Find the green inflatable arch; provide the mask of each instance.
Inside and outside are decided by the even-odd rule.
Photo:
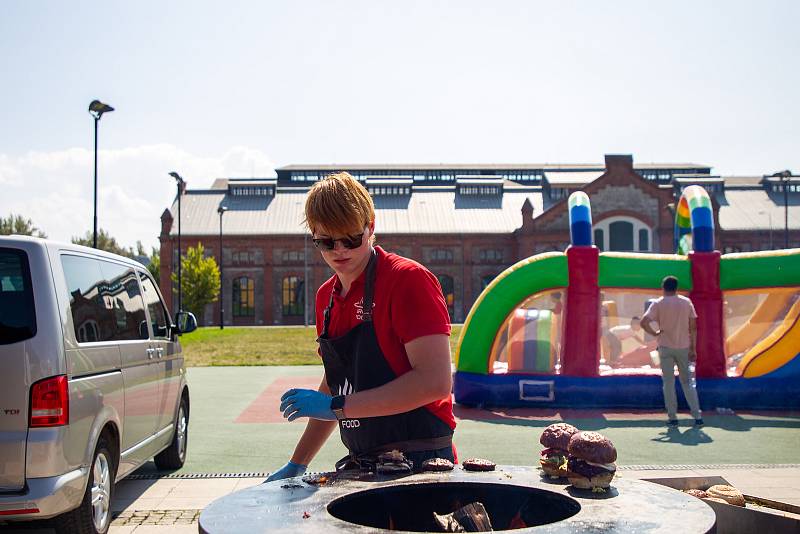
[[[473,306],[462,329],[456,354],[456,366],[458,371],[487,374],[488,357],[497,332],[509,313],[531,295],[546,289],[566,286],[568,281],[566,255],[562,252],[551,252],[533,256],[519,262],[505,270],[486,287]]]

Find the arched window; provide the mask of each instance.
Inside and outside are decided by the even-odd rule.
[[[454,308],[454,285],[453,278],[448,275],[438,275],[437,278],[442,288],[442,290],[448,310],[448,312],[452,319]]]
[[[614,251],[634,251],[633,227],[633,223],[626,221],[614,221],[609,226],[609,250]]]
[[[649,251],[649,232],[645,229],[641,229],[638,231],[639,251]]]
[[[295,276],[283,277],[282,284],[282,308],[284,316],[298,316],[304,314],[304,280]]]
[[[594,225],[594,244],[602,251],[631,251],[652,252],[652,229],[640,220],[632,217],[624,216],[614,216],[600,221]]]
[[[99,332],[99,328],[97,322],[93,320],[87,320],[79,327],[78,332],[78,342],[82,343],[89,342],[95,342],[100,340]]]
[[[242,277],[233,279],[232,296],[233,316],[238,317],[250,317],[254,316],[254,280],[247,277]]]
[[[480,289],[481,291],[487,287],[494,279],[497,275],[495,274],[489,274],[491,275],[486,275],[480,278]]]
[[[600,251],[604,251],[604,233],[602,229],[594,229],[594,244]]]

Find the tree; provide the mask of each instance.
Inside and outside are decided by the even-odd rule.
[[[150,262],[147,266],[149,271],[157,283],[160,283],[160,254],[159,249],[152,247],[152,253],[149,258]]]
[[[8,218],[0,217],[0,235],[10,235],[14,234],[40,237],[43,238],[47,238],[46,234],[36,227],[34,225],[31,219],[27,219],[20,215],[15,215],[11,213]]]
[[[132,248],[126,248],[118,244],[115,238],[102,229],[99,229],[97,239],[98,249],[128,257],[132,257],[136,254]],[[93,246],[93,232],[88,230],[84,237],[72,237],[71,242],[75,244],[91,247]]]
[[[219,281],[220,273],[216,262],[213,257],[204,258],[204,246],[198,242],[197,247],[189,247],[185,256],[181,259],[182,279],[182,302],[184,309],[191,312],[197,317],[202,317],[202,312],[206,304],[217,301],[219,294]],[[172,282],[177,285],[177,273],[172,273]]]

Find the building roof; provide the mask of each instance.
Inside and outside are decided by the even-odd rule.
[[[373,199],[376,210],[376,233],[381,234],[509,234],[522,225],[521,209],[526,197],[533,204],[535,217],[543,212],[543,203],[541,187],[521,187],[508,190],[500,197],[461,196],[456,194],[454,186],[418,189],[410,196],[377,197]],[[219,216],[216,210],[221,203],[228,208],[223,217],[223,233],[227,235],[302,235],[306,230],[302,222],[306,189],[279,188],[275,197],[233,197],[220,190],[187,191],[181,201],[182,220],[181,229],[182,235],[219,235]],[[171,207],[172,216],[176,218],[177,206],[177,201]],[[173,224],[170,235],[177,235],[177,224]]]
[[[605,170],[601,171],[560,171],[556,172],[550,171],[546,171],[544,177],[547,182],[553,186],[582,186],[592,182],[604,174]]]
[[[778,231],[784,229],[784,217],[783,194],[771,194],[762,188],[727,188],[724,194],[718,194],[715,199],[720,203],[719,216],[719,225],[722,230],[767,230],[771,229]],[[788,215],[788,225],[790,230],[800,229],[800,205],[796,198],[789,197]]]
[[[605,171],[605,163],[581,163],[577,164],[559,163],[521,163],[509,164],[487,163],[422,163],[388,164],[384,163],[366,164],[353,164],[341,163],[339,164],[294,164],[276,168],[276,171],[327,171],[331,172],[345,170],[361,171],[376,170],[400,170],[404,171],[423,170],[547,170],[555,171],[560,170],[568,171],[579,170],[592,170]],[[634,169],[668,169],[679,170],[710,169],[710,166],[691,163],[636,163]]]

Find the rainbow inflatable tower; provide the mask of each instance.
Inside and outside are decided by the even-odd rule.
[[[661,371],[656,342],[637,325],[651,300],[661,295],[660,281],[669,274],[679,279],[679,291],[691,299],[698,314],[696,381],[702,408],[781,409],[800,408],[800,249],[723,255],[715,250],[713,213],[707,192],[697,185],[685,189],[677,208],[675,230],[676,255],[600,252],[592,243],[591,201],[584,192],[573,193],[569,200],[571,246],[563,253],[553,252],[532,256],[503,271],[480,295],[467,317],[457,348],[454,390],[457,403],[476,406],[630,407],[655,408],[663,406]],[[679,398],[685,405],[680,387],[676,381]]]

